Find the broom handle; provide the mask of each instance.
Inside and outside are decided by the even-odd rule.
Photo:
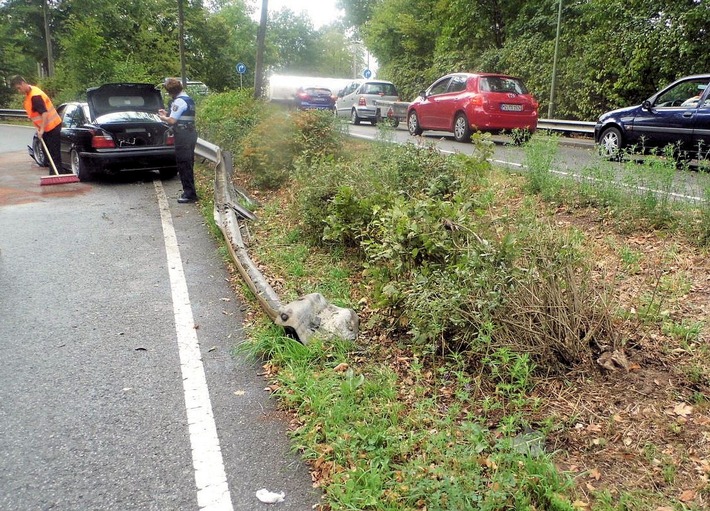
[[[50,153],[42,136],[38,136],[44,149],[46,155],[51,164],[51,166],[55,174],[55,175],[59,175],[59,173],[54,162]]]

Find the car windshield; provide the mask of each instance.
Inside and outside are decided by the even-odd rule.
[[[516,78],[504,77],[482,77],[480,81],[480,91],[503,93],[528,94],[528,92],[522,81]]]

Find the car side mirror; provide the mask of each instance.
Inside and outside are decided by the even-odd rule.
[[[419,92],[419,96],[423,98],[424,99],[426,99],[427,95],[425,90],[423,90]]]
[[[642,104],[642,108],[645,110],[646,110],[650,111],[652,106],[650,101],[649,100],[645,100]]]

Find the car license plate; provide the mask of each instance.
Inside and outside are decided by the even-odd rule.
[[[517,104],[501,104],[501,110],[504,111],[515,112],[519,112],[523,110],[523,105]]]

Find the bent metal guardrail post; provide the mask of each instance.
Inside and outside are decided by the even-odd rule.
[[[354,310],[333,306],[319,293],[308,294],[286,305],[282,305],[277,295],[250,258],[241,234],[239,218],[254,219],[253,214],[239,204],[235,197],[236,191],[231,180],[231,156],[228,152],[222,153],[219,147],[199,138],[195,151],[197,155],[216,163],[214,185],[214,219],[226,240],[232,258],[245,282],[256,297],[263,309],[272,321],[297,337],[304,345],[315,335],[328,338],[357,339],[359,320]]]

